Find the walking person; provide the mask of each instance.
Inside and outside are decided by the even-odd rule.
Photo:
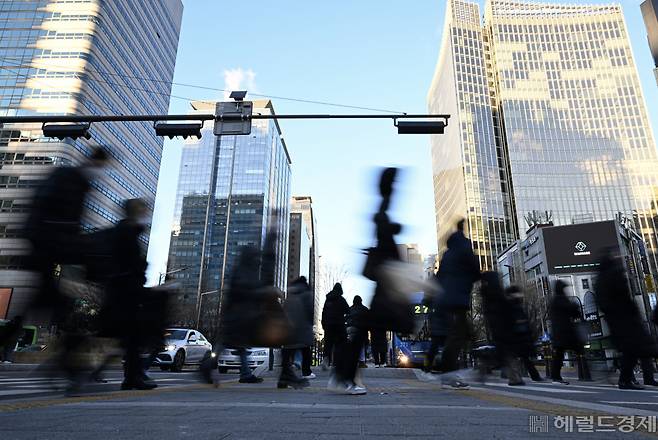
[[[549,306],[549,315],[551,323],[551,340],[553,347],[553,357],[550,370],[552,382],[567,385],[570,383],[561,377],[561,370],[563,365],[565,352],[571,350],[578,356],[582,356],[584,352],[584,342],[581,337],[576,326],[576,321],[582,318],[579,306],[568,298],[565,291],[568,285],[560,280],[556,280],[554,287],[554,293]]]
[[[458,370],[457,362],[459,354],[465,347],[469,340],[471,332],[468,314],[471,301],[471,294],[474,284],[480,277],[479,263],[473,252],[471,242],[464,234],[464,222],[463,218],[456,223],[457,230],[447,239],[447,249],[440,261],[438,273],[438,280],[443,290],[439,297],[437,306],[443,309],[449,318],[449,330],[439,368],[444,374],[441,379],[443,384],[456,389],[467,388],[468,384],[454,374],[445,374]]]
[[[430,348],[426,354],[423,369],[425,373],[431,373],[438,365],[437,358],[444,348],[450,327],[451,314],[447,312],[447,308],[440,304],[440,293],[437,292],[433,295],[425,294],[424,303],[428,305],[429,311]]]
[[[336,283],[331,291],[327,294],[323,308],[321,321],[324,332],[324,357],[322,367],[324,371],[330,366],[335,366],[335,358],[334,354],[337,346],[343,343],[347,339],[346,328],[346,319],[350,308],[343,296],[343,291],[340,283]]]
[[[597,304],[603,314],[610,330],[610,336],[616,349],[622,353],[620,372],[618,383],[619,389],[638,390],[644,389],[635,379],[633,370],[640,359],[644,360],[642,367],[646,367],[645,380],[647,385],[652,385],[654,381],[652,367],[645,359],[650,359],[658,357],[658,346],[645,327],[639,310],[633,299],[618,249],[609,249],[601,258],[599,262],[598,274],[595,284],[595,292]]]
[[[372,353],[374,362],[376,368],[384,367],[387,365],[388,343],[387,334],[386,330],[380,329],[373,329],[370,331],[371,349]]]
[[[87,339],[74,318],[75,301],[61,291],[59,284],[63,265],[85,265],[85,254],[88,247],[87,240],[82,234],[81,218],[84,211],[84,203],[91,187],[90,180],[110,161],[107,153],[101,148],[95,148],[80,166],[70,167],[58,167],[44,180],[35,193],[32,203],[31,210],[25,225],[25,236],[32,246],[31,263],[33,270],[37,272],[40,279],[39,291],[35,299],[30,305],[30,313],[51,315],[51,324],[57,326],[63,348],[56,358],[57,364],[65,373],[69,381],[67,392],[74,392],[80,385],[80,367],[76,358],[77,351]]]
[[[282,348],[282,368],[277,387],[282,388],[292,387],[301,388],[309,385],[308,379],[315,377],[311,370],[311,352],[310,348],[313,342],[313,300],[311,292],[305,277],[301,276],[288,287],[288,295],[284,302],[283,306],[291,326],[287,344]],[[302,377],[298,376],[293,368],[294,355],[298,350],[302,350]]]
[[[347,319],[347,339],[337,346],[336,353],[336,366],[329,381],[328,389],[335,392],[355,395],[366,394],[367,391],[357,376],[360,354],[366,341],[369,324],[369,309],[363,305],[361,297],[357,295],[354,299],[353,306],[349,308]]]
[[[531,359],[535,356],[534,340],[529,320],[523,305],[523,295],[519,286],[510,286],[505,291],[505,295],[510,311],[510,317],[512,324],[512,343],[511,350],[517,357],[529,375],[532,381],[539,382],[544,381]]]

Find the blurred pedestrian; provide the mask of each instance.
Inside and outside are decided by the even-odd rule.
[[[512,353],[518,358],[522,365],[528,373],[532,381],[539,382],[544,381],[534,364],[532,360],[535,356],[534,338],[531,328],[530,321],[524,307],[522,290],[517,286],[510,286],[505,291],[505,296],[510,309],[510,317],[512,325],[511,332],[512,332],[511,349]]]
[[[423,302],[429,309],[430,346],[425,358],[423,369],[426,373],[429,373],[438,367],[437,359],[439,354],[443,350],[451,325],[451,315],[447,310],[449,309],[440,304],[441,298],[439,291],[432,294],[426,292]],[[436,280],[436,275],[433,276]]]
[[[336,347],[345,342],[347,337],[346,330],[346,319],[350,308],[343,296],[343,291],[340,283],[336,283],[331,291],[327,294],[323,308],[321,321],[324,332],[324,357],[322,367],[325,369],[332,365],[335,366],[335,359],[334,355]]]
[[[354,395],[363,394],[367,392],[357,375],[360,356],[362,350],[366,342],[369,325],[369,309],[363,305],[361,297],[357,295],[354,297],[353,306],[349,308],[347,319],[347,339],[336,346],[335,364],[336,365],[328,385],[328,389],[335,392]]]
[[[24,334],[23,323],[23,319],[20,315],[15,317],[0,328],[0,347],[2,347],[2,363],[13,363],[13,355],[18,342]]]
[[[569,285],[558,279],[554,285],[554,293],[549,306],[549,315],[551,323],[551,340],[553,347],[553,358],[550,370],[552,382],[568,385],[570,383],[561,377],[561,371],[564,360],[564,355],[566,351],[573,351],[577,357],[584,355],[584,341],[577,327],[577,322],[582,319],[581,310],[579,306],[568,298],[565,291]]]
[[[75,317],[75,300],[62,292],[59,283],[63,265],[85,265],[85,255],[88,247],[86,238],[82,234],[81,220],[84,210],[84,203],[91,186],[90,181],[108,162],[109,158],[105,150],[99,147],[93,150],[82,165],[74,167],[58,167],[43,181],[37,190],[33,199],[30,213],[25,225],[25,235],[32,245],[31,264],[40,277],[40,287],[36,298],[30,306],[30,313],[42,314],[47,313],[51,315],[51,324],[56,326],[60,335],[62,349],[57,358],[57,362],[67,375],[70,382],[68,392],[74,391],[80,386],[79,379],[80,368],[75,354],[86,340],[82,329],[77,328]]]
[[[597,278],[595,284],[595,292],[597,304],[603,314],[610,330],[610,337],[616,349],[622,353],[620,372],[618,383],[619,389],[640,390],[644,388],[634,379],[633,370],[639,359],[650,359],[658,357],[658,346],[646,329],[639,310],[634,301],[618,249],[608,249],[606,253],[600,258]],[[654,385],[653,368],[644,361],[642,366],[646,368],[644,380],[646,385]]]
[[[447,241],[447,249],[441,259],[438,272],[438,280],[443,291],[440,295],[437,306],[447,313],[450,325],[439,368],[443,372],[442,383],[456,389],[467,388],[468,384],[454,374],[444,374],[458,370],[457,362],[460,351],[464,349],[470,338],[471,330],[468,315],[471,302],[471,294],[474,284],[480,277],[479,262],[473,252],[471,242],[464,234],[465,221],[461,218],[456,225],[457,230],[451,234]]]
[[[371,347],[373,358],[376,368],[383,367],[387,366],[388,343],[387,334],[386,330],[380,329],[374,329],[370,331]]]
[[[264,346],[254,343],[262,337],[261,333],[265,331],[263,320],[267,318],[263,313],[263,298],[274,293],[266,288],[261,278],[261,269],[263,253],[254,246],[246,246],[241,249],[237,264],[231,276],[229,287],[222,300],[219,336],[215,338],[213,345],[217,353],[221,352],[223,348],[234,348],[240,358],[240,383],[261,383],[263,379],[254,375],[249,366],[246,349],[255,346]]]
[[[287,316],[291,323],[291,328],[287,343],[282,350],[282,368],[277,387],[282,388],[292,387],[301,388],[309,385],[308,379],[316,378],[311,369],[311,347],[314,338],[313,329],[313,299],[311,291],[305,277],[301,276],[288,287],[288,294],[283,306]],[[292,367],[295,354],[298,350],[302,353],[302,377],[298,376]]]
[[[131,199],[124,202],[125,217],[111,230],[112,248],[112,277],[109,281],[106,302],[106,316],[114,321],[125,354],[123,390],[136,389],[145,390],[157,387],[154,382],[145,380],[144,366],[140,356],[145,348],[146,330],[142,324],[151,311],[145,308],[145,292],[144,285],[146,281],[145,271],[147,267],[146,256],[140,244],[140,235],[144,233],[148,212],[147,206],[142,199]]]

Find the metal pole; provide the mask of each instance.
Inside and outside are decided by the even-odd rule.
[[[227,199],[227,207],[226,222],[224,242],[224,248],[220,286],[220,295],[218,307],[218,317],[220,316],[221,310],[221,305],[223,297],[225,280],[225,274],[228,250],[228,244],[230,221],[231,207],[234,172],[236,153],[237,136],[234,136],[233,143],[233,147],[230,177]]]
[[[439,118],[448,121],[450,114],[393,114],[389,115],[373,114],[279,114],[254,114],[250,116],[241,116],[233,114],[227,115],[219,115],[203,113],[192,113],[183,115],[179,114],[171,115],[51,115],[29,116],[10,116],[0,117],[0,124],[19,123],[66,123],[87,122],[92,123],[96,122],[145,121],[197,121],[216,120],[231,121],[267,119],[382,119]]]

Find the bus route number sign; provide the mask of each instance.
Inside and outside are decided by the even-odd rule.
[[[425,305],[415,305],[414,308],[414,313],[417,314],[427,314],[429,311],[429,307]]]

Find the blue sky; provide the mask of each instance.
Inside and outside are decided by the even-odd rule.
[[[219,88],[241,88],[258,93],[415,113],[426,113],[426,96],[437,60],[445,10],[445,0],[416,0],[409,2],[382,0],[311,2],[302,0],[231,2],[211,0],[186,0],[174,81]],[[305,120],[280,122],[292,159],[292,194],[312,196],[318,223],[320,256],[327,264],[345,266],[352,274],[346,285],[348,298],[358,293],[367,300],[372,294],[370,286],[360,275],[362,260],[357,250],[372,244],[371,214],[375,208],[374,185],[376,168],[396,165],[405,169],[391,216],[406,226],[398,242],[418,243],[424,253],[435,252],[436,244],[429,138],[422,135],[398,135],[391,122],[384,120]],[[166,140],[163,156],[149,251],[149,280],[154,283],[165,268],[182,141]],[[652,64],[638,0],[622,1],[638,68],[655,133],[658,126],[658,89],[652,75]],[[277,113],[348,113],[356,110],[299,103],[273,99]],[[175,86],[171,94],[193,99],[223,99],[223,93]],[[190,109],[188,100],[171,99],[170,113],[185,113]],[[610,3],[590,0],[586,3]]]

